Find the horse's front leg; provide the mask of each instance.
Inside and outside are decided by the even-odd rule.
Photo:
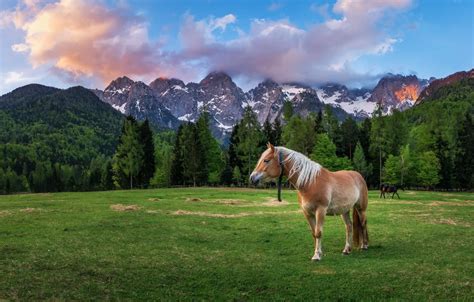
[[[315,252],[313,257],[312,258],[313,261],[317,261],[321,260],[322,256],[322,234],[324,221],[326,213],[326,208],[318,207],[316,211],[316,218],[315,239]]]
[[[350,212],[348,212],[341,215],[341,216],[344,222],[346,230],[346,241],[344,249],[342,253],[345,255],[347,255],[351,253],[352,249],[352,231],[353,233],[352,224],[350,218]]]
[[[316,229],[316,218],[314,212],[310,211],[307,211],[303,210],[305,216],[311,229],[311,232],[315,246],[316,246],[315,227]]]

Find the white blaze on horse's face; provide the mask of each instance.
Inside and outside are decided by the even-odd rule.
[[[257,184],[261,181],[266,181],[277,178],[280,174],[280,166],[278,162],[277,150],[272,144],[267,144],[268,149],[263,152],[255,168],[251,174],[249,179],[252,184]]]

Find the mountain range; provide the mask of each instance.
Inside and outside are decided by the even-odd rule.
[[[263,124],[267,119],[272,122],[281,118],[284,101],[291,101],[295,113],[304,116],[312,112],[316,113],[330,105],[334,114],[340,121],[350,116],[358,120],[369,117],[378,105],[386,115],[395,109],[404,110],[418,104],[429,101],[439,89],[465,78],[474,78],[474,69],[456,73],[442,79],[420,79],[414,75],[406,76],[389,74],[383,77],[373,89],[351,89],[338,83],[328,83],[315,88],[297,83],[278,83],[269,79],[260,83],[254,88],[246,92],[237,86],[230,76],[223,72],[212,72],[198,83],[185,83],[178,79],[158,78],[148,84],[123,76],[114,80],[103,90],[94,89],[88,94],[81,90],[81,96],[87,95],[88,99],[109,104],[118,113],[129,114],[140,120],[148,119],[155,127],[175,129],[183,122],[196,121],[201,111],[205,109],[210,113],[212,131],[216,138],[223,139],[228,136],[233,126],[239,121],[246,106],[250,106],[256,112],[259,122]],[[25,100],[32,101],[45,94],[60,95],[62,90],[39,85],[26,85],[0,97],[0,107],[4,109],[21,105]],[[69,95],[75,90],[63,90]]]
[[[127,77],[121,77],[114,80],[103,90],[92,90],[100,99],[124,114],[129,114],[140,120],[147,118],[156,126],[166,128],[175,128],[182,122],[195,121],[202,110],[206,109],[210,113],[212,130],[214,135],[219,138],[225,137],[240,119],[246,106],[250,106],[256,112],[259,122],[263,124],[267,119],[271,122],[281,117],[284,101],[291,101],[295,113],[305,116],[312,112],[317,112],[324,109],[325,105],[329,105],[338,119],[342,120],[349,116],[353,117],[358,120],[369,117],[379,104],[385,114],[390,113],[393,109],[404,110],[412,106],[416,101],[422,90],[429,85],[430,80],[420,79],[414,75],[406,76],[389,74],[381,79],[373,89],[351,89],[343,85],[335,83],[328,83],[315,88],[299,83],[278,83],[270,79],[265,80],[247,92],[238,87],[229,75],[223,72],[212,72],[198,83],[191,82],[186,84],[178,79],[158,78],[147,85],[139,81],[134,81]]]

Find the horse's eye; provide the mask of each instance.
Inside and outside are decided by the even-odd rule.
[[[265,158],[264,163],[269,163],[270,161],[270,159],[266,159]]]

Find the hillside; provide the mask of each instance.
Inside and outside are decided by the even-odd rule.
[[[18,170],[22,169],[23,163],[28,165],[35,161],[50,161],[67,164],[89,164],[91,159],[100,155],[111,155],[114,151],[120,131],[123,116],[109,105],[102,102],[90,91],[82,87],[74,87],[64,90],[33,84],[20,88],[0,97],[0,142],[5,156],[2,161],[18,161]]]

